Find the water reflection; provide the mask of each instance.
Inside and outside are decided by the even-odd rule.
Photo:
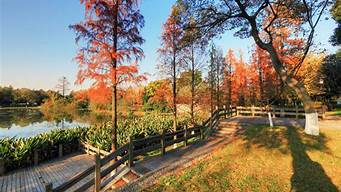
[[[71,128],[81,126],[81,127],[88,126],[92,124],[105,121],[109,119],[109,117],[105,115],[101,114],[94,114],[87,111],[73,111],[54,113],[43,112],[38,109],[0,109],[0,137],[28,137],[36,135],[40,133],[49,131],[55,129],[61,128],[62,129],[67,128]]]

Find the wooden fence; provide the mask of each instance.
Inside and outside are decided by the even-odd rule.
[[[94,185],[94,190],[96,191],[106,190],[110,185],[114,183],[116,177],[126,170],[125,168],[133,167],[135,162],[134,159],[139,156],[147,155],[150,152],[159,150],[161,155],[165,155],[167,146],[170,146],[176,143],[184,142],[185,147],[190,142],[195,142],[199,139],[202,140],[208,137],[217,127],[221,116],[231,116],[236,113],[235,109],[227,111],[225,108],[221,110],[216,110],[209,119],[203,122],[202,125],[189,128],[185,127],[183,129],[173,132],[162,133],[162,134],[140,139],[129,138],[129,142],[115,151],[110,153],[104,152],[96,148],[90,146],[86,144],[82,144],[85,149],[84,150],[94,155],[95,165],[90,167],[82,172],[73,177],[68,181],[61,185],[54,188],[51,183],[45,185],[45,190],[48,192],[59,192],[67,190],[74,186],[79,186],[73,191],[78,192],[82,192]],[[86,181],[83,180],[90,175],[93,175],[90,180]],[[82,183],[80,187],[78,183]],[[115,174],[112,173],[116,170]]]
[[[299,108],[296,106],[295,108],[273,107],[275,106],[269,107],[257,107],[253,106],[247,107],[237,106],[236,109],[236,114],[237,116],[241,115],[254,116],[267,116],[269,111],[274,117],[293,117],[297,118],[306,116],[303,108]],[[322,106],[321,108],[317,108],[316,111],[318,113],[318,117],[322,119],[325,118],[325,110]]]

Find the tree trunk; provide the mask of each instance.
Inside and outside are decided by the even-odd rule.
[[[173,55],[173,59],[172,63],[173,67],[173,130],[176,131],[177,125],[177,114],[176,99],[177,95],[176,90],[176,52],[174,48]]]
[[[112,90],[112,151],[114,151],[116,150],[118,146],[117,145],[117,86],[115,85],[113,85]]]
[[[115,56],[113,59],[114,76],[113,79],[114,80],[112,90],[112,151],[114,151],[118,148],[117,143],[117,75],[116,71],[117,65],[117,59]],[[113,39],[113,50],[116,54],[117,48],[117,40],[118,20],[118,2],[115,0],[114,1],[114,20]]]
[[[251,35],[255,41],[258,46],[269,53],[273,66],[276,72],[282,81],[295,91],[299,99],[303,102],[304,106],[305,114],[306,118],[305,127],[305,133],[312,135],[319,135],[318,117],[314,109],[314,104],[309,95],[303,84],[299,82],[293,77],[290,75],[280,59],[278,54],[271,41],[269,43],[265,43],[261,40],[257,26],[255,18],[247,16],[247,18],[250,23],[251,27]],[[243,15],[248,15],[244,10]]]
[[[257,44],[262,48],[266,50],[270,55],[272,63],[276,72],[279,76],[282,81],[283,82],[288,86],[295,91],[299,99],[303,102],[304,106],[305,114],[306,118],[305,127],[305,133],[312,135],[319,135],[318,117],[315,110],[314,109],[314,104],[303,84],[301,83],[293,77],[290,76],[280,60],[278,55],[274,47],[270,44],[264,44],[259,41],[259,39],[255,39]]]
[[[219,110],[220,108],[220,63],[217,63],[220,61],[217,61],[216,66],[217,64],[217,106]]]
[[[230,113],[232,101],[232,64],[231,62],[233,61],[230,61],[230,63],[228,67],[229,67],[229,72],[228,70],[229,77],[228,81],[229,85],[228,90],[228,110]]]
[[[196,123],[195,122],[194,117],[194,105],[195,89],[195,67],[194,52],[194,48],[192,44],[192,49],[191,60],[192,64],[191,69],[191,107],[190,112],[192,124]]]
[[[260,100],[262,106],[264,103],[264,95],[263,80],[263,70],[260,63],[260,57],[258,54],[258,67],[257,65],[258,69],[259,80],[260,94]]]

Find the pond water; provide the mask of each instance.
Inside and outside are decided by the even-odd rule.
[[[37,135],[41,133],[50,131],[56,129],[63,129],[79,127],[86,127],[90,125],[98,122],[103,121],[103,117],[98,117],[93,115],[87,111],[80,111],[69,113],[49,114],[51,113],[42,112],[38,109],[0,109],[0,138],[9,137],[29,137]]]

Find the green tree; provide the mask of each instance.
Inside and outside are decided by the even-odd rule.
[[[9,106],[13,103],[14,97],[13,93],[13,89],[10,85],[10,87],[0,87],[0,105],[3,106]]]
[[[334,4],[331,9],[331,13],[333,18],[336,22],[337,23],[337,27],[334,29],[334,33],[331,38],[330,40],[332,44],[336,46],[341,44],[341,0],[336,0]]]
[[[322,64],[321,69],[323,77],[323,84],[325,88],[326,92],[326,97],[329,99],[333,97],[337,97],[341,95],[341,58],[339,57],[335,54],[331,55],[328,55],[324,60]]]

